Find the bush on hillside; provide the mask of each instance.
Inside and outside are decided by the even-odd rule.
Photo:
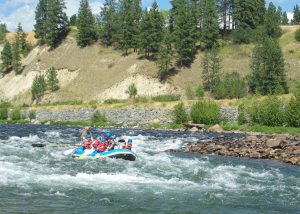
[[[260,102],[259,102],[250,109],[250,117],[252,122],[258,124],[269,126],[280,126],[284,125],[285,121],[285,111],[284,106],[282,101],[280,100],[275,96],[269,96],[268,98]]]
[[[91,121],[94,123],[105,123],[107,122],[107,118],[106,118],[105,114],[100,113],[102,112],[96,111],[92,116]]]
[[[228,74],[225,75],[224,79],[219,82],[216,86],[213,92],[213,95],[215,99],[223,99],[230,98],[228,99],[240,98],[245,97],[247,94],[247,85],[245,79],[241,77],[239,73],[235,72]]]
[[[152,101],[157,102],[169,102],[176,101],[180,100],[181,96],[179,95],[170,94],[168,95],[160,95],[153,97],[152,96]]]
[[[202,85],[199,85],[196,89],[195,93],[196,97],[200,98],[204,97],[204,89]]]
[[[174,107],[173,113],[174,121],[177,124],[182,124],[186,122],[188,122],[188,115],[185,110],[184,108],[184,104],[182,103],[179,104]]]
[[[21,120],[21,112],[19,108],[15,108],[11,111],[11,115],[10,116],[12,120]]]
[[[0,107],[0,120],[7,120],[8,118],[8,111],[7,107]]]
[[[300,27],[295,33],[295,37],[296,41],[300,42]]]
[[[248,122],[247,118],[247,114],[246,110],[245,105],[241,104],[240,106],[239,104],[238,111],[238,124],[241,125],[246,124]]]
[[[185,90],[185,94],[188,100],[192,100],[194,98],[195,94],[192,88],[190,87],[192,86],[187,86]]]
[[[194,104],[191,109],[191,119],[192,119],[194,123],[214,124],[215,124],[219,123],[221,119],[220,110],[220,106],[214,102],[210,101],[201,100]]]
[[[297,95],[291,99],[289,103],[286,107],[286,112],[285,110],[287,124],[292,127],[300,127],[300,95]]]
[[[130,85],[129,86],[126,92],[129,96],[131,98],[135,98],[137,95],[137,89],[134,83],[133,83]]]
[[[28,116],[30,120],[36,119],[36,112],[32,110],[33,111],[30,111]]]

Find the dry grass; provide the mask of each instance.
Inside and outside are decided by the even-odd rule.
[[[26,41],[33,45],[34,45],[38,42],[37,41],[35,37],[35,33],[33,32],[29,32],[25,34],[27,34],[26,40],[28,40]],[[11,33],[7,33],[6,37],[9,42],[13,42],[15,38],[15,35],[16,33],[9,32]]]

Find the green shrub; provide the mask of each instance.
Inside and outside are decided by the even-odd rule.
[[[284,125],[285,121],[285,115],[284,106],[282,102],[276,97],[275,96],[271,96],[266,99],[254,105],[250,110],[250,117],[252,122],[255,123],[262,125],[271,126],[280,126]]]
[[[241,98],[246,96],[247,94],[247,86],[244,78],[241,77],[239,73],[235,72],[227,74],[226,74],[223,80],[218,83],[213,92],[213,94],[214,98],[219,99],[224,99],[229,98],[227,99]]]
[[[161,95],[153,97],[152,96],[152,101],[157,102],[169,102],[176,101],[180,100],[181,96],[179,95],[170,94],[168,95]]]
[[[149,101],[149,99],[147,97],[139,96],[135,98],[134,101],[136,103],[148,103]]]
[[[300,127],[300,95],[297,95],[291,99],[289,103],[286,107],[286,112],[285,110],[286,116],[285,114],[286,118],[287,124],[292,127]]]
[[[0,120],[7,120],[8,116],[8,111],[7,107],[0,107]]]
[[[116,99],[108,99],[104,101],[104,104],[113,104],[122,103],[126,102],[126,100]]]
[[[296,41],[300,42],[300,27],[295,33],[295,37]]]
[[[179,104],[174,107],[173,113],[174,121],[177,124],[182,124],[186,122],[188,122],[188,115],[185,110],[184,108],[184,104],[182,103]]]
[[[192,106],[191,111],[191,119],[192,119],[194,123],[214,124],[216,124],[220,122],[221,115],[220,114],[220,109],[219,105],[215,103],[216,102],[201,100],[203,101],[199,101]]]
[[[137,93],[137,89],[134,83],[133,83],[130,85],[129,86],[126,92],[129,96],[129,98],[135,98],[136,97],[138,92]]]
[[[21,113],[19,108],[14,108],[11,112],[11,119],[14,120],[21,120]]]
[[[239,104],[238,111],[238,124],[240,125],[244,124],[248,122],[247,119],[247,115],[245,105],[241,104],[240,106]]]
[[[36,119],[36,112],[32,110],[31,110],[28,115],[29,119],[31,120]]]
[[[199,85],[196,89],[195,93],[196,97],[200,98],[204,97],[204,89],[202,85]]]
[[[72,105],[82,105],[83,104],[83,100],[73,100],[68,102],[67,103],[67,104]]]
[[[185,90],[185,94],[187,98],[187,99],[192,100],[194,98],[195,94],[191,87],[192,86],[187,86]]]
[[[107,121],[107,120],[106,116],[98,111],[96,111],[92,116],[91,121],[94,123],[106,123]]]

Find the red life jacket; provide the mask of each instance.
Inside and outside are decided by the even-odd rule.
[[[98,152],[104,152],[106,150],[106,146],[105,143],[101,142],[97,145],[97,148]]]
[[[84,143],[83,147],[86,149],[90,149],[92,145],[92,144],[91,140],[86,139],[85,141],[84,139]]]

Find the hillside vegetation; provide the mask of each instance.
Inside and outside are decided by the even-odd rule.
[[[194,89],[202,83],[202,68],[201,64],[204,53],[199,51],[193,64],[188,68],[177,68],[170,75],[165,83],[159,83],[157,76],[157,67],[153,61],[146,59],[135,53],[129,53],[128,56],[123,56],[121,51],[110,48],[106,48],[98,44],[96,44],[83,48],[78,47],[76,43],[76,37],[77,29],[73,29],[59,47],[52,51],[48,51],[47,46],[37,46],[31,52],[22,62],[25,68],[21,75],[16,76],[12,73],[0,79],[0,84],[1,98],[11,100],[20,103],[31,103],[30,87],[35,75],[40,72],[44,72],[49,68],[53,66],[58,70],[58,75],[61,86],[57,92],[47,94],[42,101],[47,102],[51,102],[71,100],[105,100],[110,98],[121,99],[125,99],[129,97],[125,92],[130,84],[135,83],[140,96],[153,96],[161,94],[168,94],[172,93],[185,95],[185,91],[188,86]],[[235,71],[244,76],[250,73],[250,62],[252,51],[255,45],[249,44],[234,44],[224,41],[220,51],[222,72],[226,73]],[[287,75],[289,83],[292,88],[295,82],[300,79],[300,43],[295,40],[294,35],[299,26],[283,26],[284,33],[279,40],[281,46],[285,57]],[[28,38],[34,42],[32,32]],[[8,38],[12,38],[11,33]]]

